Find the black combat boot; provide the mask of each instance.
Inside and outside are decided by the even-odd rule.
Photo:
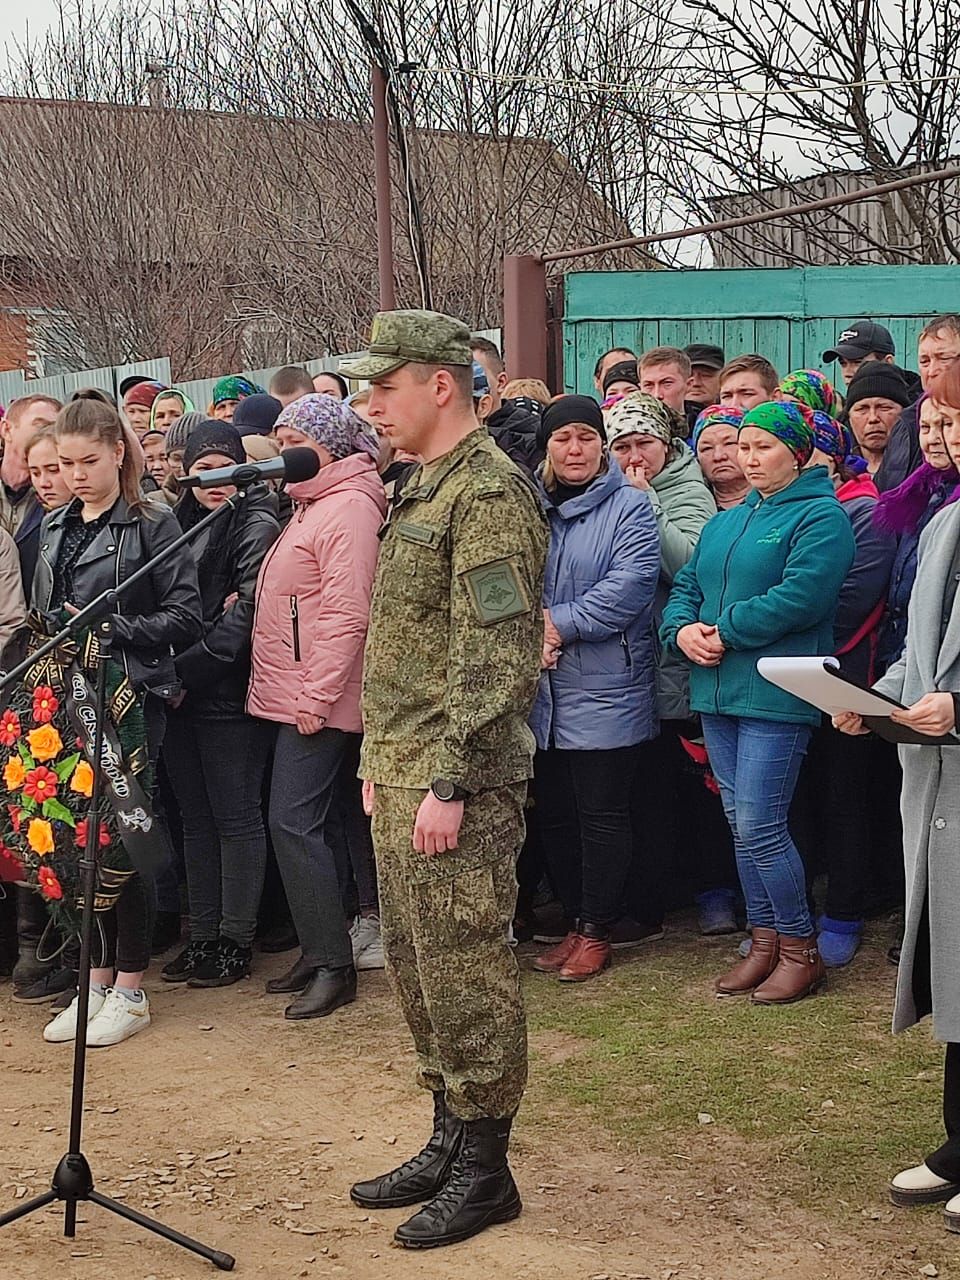
[[[38,952],[50,919],[42,898],[32,889],[18,884],[16,888],[16,903],[18,959],[13,970],[13,980],[15,991],[35,986],[47,975],[60,966],[52,960],[42,960],[38,958]],[[57,951],[58,942],[53,941],[50,949]],[[49,998],[53,998],[54,991]]]
[[[432,1248],[464,1241],[489,1226],[515,1219],[522,1210],[521,1198],[507,1163],[507,1152],[512,1121],[508,1119],[483,1119],[464,1123],[462,1144],[448,1180],[438,1195],[395,1231],[395,1240],[406,1248]]]
[[[434,1130],[425,1147],[416,1155],[394,1170],[377,1178],[355,1184],[350,1193],[353,1203],[372,1209],[406,1207],[432,1198],[443,1188],[459,1151],[463,1130],[463,1122],[446,1107],[444,1092],[434,1092]]]

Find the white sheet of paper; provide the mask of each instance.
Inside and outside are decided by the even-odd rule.
[[[830,715],[836,715],[847,710],[862,715],[889,717],[896,707],[869,691],[844,682],[831,675],[826,668],[839,669],[840,664],[835,657],[762,658],[757,661],[757,671],[766,679]]]

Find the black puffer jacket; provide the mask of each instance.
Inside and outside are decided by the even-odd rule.
[[[189,549],[185,546],[165,560],[117,601],[114,623],[115,649],[134,687],[168,697],[178,689],[172,654],[195,641],[201,633],[201,604],[195,564]],[[117,502],[109,520],[78,560],[73,572],[77,608],[85,606],[106,590],[116,587],[179,537],[181,530],[172,512],[151,502],[140,512],[130,509],[122,496]],[[32,596],[33,606],[42,613],[48,613],[54,585],[54,571],[64,534],[64,521],[75,504],[70,503],[44,517]]]
[[[540,420],[534,413],[508,400],[486,420],[486,425],[489,433],[497,445],[523,470],[532,478],[545,457],[545,452],[537,441],[537,430]]]
[[[203,611],[203,637],[176,658],[176,672],[188,695],[183,710],[204,716],[233,715],[243,713],[250,668],[250,644],[256,584],[261,562],[280,533],[277,496],[264,485],[255,485],[239,510],[222,516],[191,543],[197,564]],[[188,491],[175,509],[178,518],[185,529],[207,514]],[[239,598],[225,611],[224,601],[233,594]]]

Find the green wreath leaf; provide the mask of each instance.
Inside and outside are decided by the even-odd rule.
[[[43,804],[41,812],[45,818],[61,821],[73,828],[77,825],[74,817],[70,810],[59,801],[55,799],[48,799]]]
[[[61,783],[67,782],[75,769],[80,759],[80,753],[76,752],[65,760],[53,766],[53,770]]]

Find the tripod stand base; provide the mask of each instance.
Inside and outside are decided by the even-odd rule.
[[[61,1159],[55,1172],[51,1189],[0,1217],[0,1227],[10,1224],[58,1200],[65,1202],[65,1218],[64,1235],[69,1238],[75,1237],[77,1204],[82,1201],[90,1202],[167,1240],[210,1261],[220,1270],[231,1271],[235,1265],[235,1258],[227,1253],[213,1249],[139,1212],[96,1191],[90,1166],[84,1154],[68,1154]]]

